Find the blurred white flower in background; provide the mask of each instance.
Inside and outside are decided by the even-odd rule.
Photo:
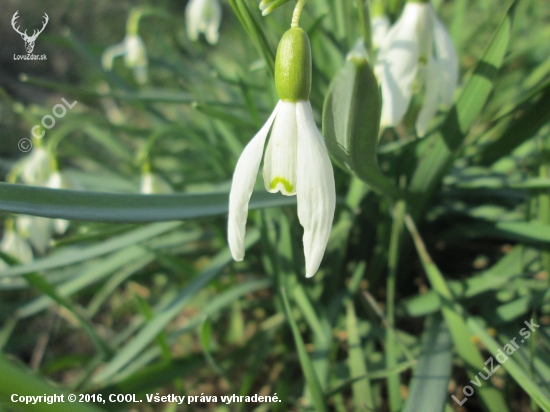
[[[190,0],[187,4],[185,12],[187,33],[189,38],[193,41],[198,40],[199,34],[204,32],[207,42],[213,45],[217,43],[219,38],[219,28],[221,23],[222,9],[219,0]]]
[[[122,42],[108,47],[104,50],[102,57],[102,65],[104,69],[109,71],[112,70],[114,57],[123,56],[126,67],[132,70],[135,78],[136,82],[142,85],[146,83],[148,78],[148,60],[146,48],[141,38],[138,34],[127,34]]]
[[[22,170],[21,177],[26,184],[39,186],[45,183],[52,172],[52,157],[46,149],[40,146],[34,148],[30,154],[22,161],[20,166]]]
[[[47,187],[53,189],[73,189],[78,190],[82,187],[77,183],[68,179],[64,173],[57,170],[57,163],[55,157],[46,149],[40,146],[36,146],[32,152],[15,166],[12,171],[14,182],[19,174],[24,183],[31,185]],[[50,241],[54,233],[59,234],[64,234],[67,230],[69,226],[69,221],[62,219],[53,219],[35,216],[25,215],[18,215],[15,219],[15,229],[19,238],[25,241],[28,248],[27,240],[39,254],[44,254],[50,245]],[[11,222],[5,233],[9,230],[13,231]]]
[[[41,254],[45,253],[49,245],[53,232],[53,224],[52,220],[48,218],[26,215],[18,215],[15,219],[17,232],[25,239],[27,239],[34,248]]]
[[[33,253],[28,243],[17,233],[11,228],[6,228],[4,232],[3,238],[0,244],[0,251],[7,255],[8,255],[22,263],[30,263],[33,259]],[[4,270],[7,266],[5,262],[0,258],[0,270]]]
[[[382,107],[381,128],[395,126],[400,123],[407,111],[413,94],[424,90],[423,104],[416,122],[417,136],[425,135],[428,125],[440,106],[449,107],[452,102],[454,91],[457,85],[459,71],[457,54],[447,31],[436,15],[430,3],[409,1],[405,6],[401,16],[386,34],[379,51],[376,71],[381,84],[383,103]]]
[[[140,193],[145,194],[168,194],[173,193],[173,188],[163,179],[158,175],[154,173],[150,172],[146,172],[141,175]]]

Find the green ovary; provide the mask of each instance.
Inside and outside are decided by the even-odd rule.
[[[273,190],[276,188],[279,183],[281,183],[284,187],[286,191],[286,192],[291,193],[294,191],[294,187],[286,178],[278,176],[277,176],[271,181],[270,185],[270,189]]]

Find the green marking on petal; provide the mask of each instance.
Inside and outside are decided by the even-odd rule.
[[[278,176],[277,176],[271,181],[270,185],[270,189],[273,190],[276,188],[279,183],[281,183],[284,187],[286,191],[286,192],[291,193],[294,191],[294,187],[286,178]]]

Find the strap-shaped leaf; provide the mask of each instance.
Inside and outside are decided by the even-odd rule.
[[[186,194],[158,195],[122,194],[64,190],[12,184],[0,183],[0,211],[71,220],[125,223],[164,221],[170,221],[209,216],[221,215],[228,212],[228,193]],[[286,197],[265,192],[253,193],[249,206],[250,209],[287,205],[296,203],[295,197]]]
[[[404,412],[414,412],[418,411],[429,412],[443,412],[445,403],[448,398],[447,389],[451,375],[452,367],[452,344],[451,337],[446,324],[440,316],[433,316],[427,319],[425,331],[422,338],[422,348],[418,364],[415,369],[412,381],[409,387],[409,392],[405,406]]]

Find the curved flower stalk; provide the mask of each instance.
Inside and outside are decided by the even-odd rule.
[[[265,152],[263,172],[264,184],[269,192],[274,193],[279,191],[286,196],[297,195],[299,221],[304,229],[303,241],[306,264],[306,277],[312,277],[317,271],[322,259],[331,229],[335,207],[335,185],[332,167],[324,141],[315,123],[309,99],[311,84],[311,55],[309,41],[306,33],[294,23],[292,28],[283,35],[278,47],[275,66],[275,78],[276,88],[280,99],[269,119],[247,145],[239,159],[234,173],[229,202],[228,241],[233,258],[238,261],[244,258],[244,236],[249,202],[256,179],[267,137],[273,124],[273,128]]]
[[[142,85],[146,83],[148,78],[148,60],[146,48],[140,36],[136,33],[132,34],[128,33],[122,42],[108,47],[105,50],[102,56],[102,64],[105,70],[111,71],[112,69],[114,57],[123,56],[126,67],[132,70],[135,78],[136,82]]]
[[[381,127],[391,127],[397,125],[403,118],[409,106],[413,94],[425,89],[423,105],[416,122],[417,135],[421,137],[425,135],[429,122],[435,115],[439,106],[449,107],[452,102],[453,94],[458,82],[458,58],[450,37],[442,23],[438,19],[430,3],[426,1],[414,1],[408,0],[401,16],[388,32],[381,46],[376,71],[380,79],[383,101]]]
[[[185,10],[187,34],[192,41],[197,41],[200,33],[204,33],[207,41],[212,45],[217,44],[219,37],[219,28],[221,23],[222,9],[219,0],[189,0]]]
[[[141,175],[140,192],[143,194],[169,194],[174,192],[172,187],[163,179],[155,173],[150,172],[146,172]]]

